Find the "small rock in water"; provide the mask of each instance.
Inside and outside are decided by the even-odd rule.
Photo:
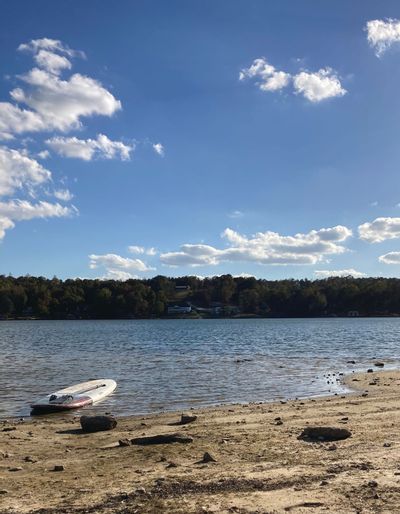
[[[350,364],[356,364],[356,361],[354,360],[348,360],[347,363]]]
[[[368,370],[367,368],[367,373],[373,373],[373,369],[369,368]]]
[[[384,367],[384,363],[382,362],[376,362],[373,364],[377,367]]]

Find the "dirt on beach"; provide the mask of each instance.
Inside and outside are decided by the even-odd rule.
[[[392,513],[400,511],[400,371],[383,371],[350,375],[345,381],[356,390],[351,395],[272,403],[227,406],[189,411],[198,418],[187,425],[177,425],[181,413],[119,418],[117,427],[111,431],[83,434],[80,429],[79,418],[38,417],[23,421],[11,420],[0,423],[0,513],[70,514],[187,513],[317,513],[321,512],[346,513]],[[352,436],[344,440],[308,442],[297,438],[305,428],[314,426],[344,428],[350,430]],[[193,437],[193,442],[148,445],[142,446],[129,444],[132,438],[161,434],[177,434]],[[206,451],[215,461],[205,459]]]

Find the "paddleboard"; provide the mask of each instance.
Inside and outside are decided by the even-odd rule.
[[[100,379],[96,380],[92,380],[65,388],[45,396],[31,404],[32,413],[47,412],[54,412],[80,408],[90,405],[99,401],[110,395],[116,389],[117,385],[115,381],[110,379]]]

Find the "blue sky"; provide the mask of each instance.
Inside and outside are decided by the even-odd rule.
[[[3,7],[0,22],[0,238],[1,273],[70,277],[107,277],[124,279],[130,276],[248,274],[261,278],[317,278],[335,274],[400,276],[399,94],[400,76],[400,4],[395,1],[228,1],[180,1],[56,2],[39,0],[30,3],[17,0]]]

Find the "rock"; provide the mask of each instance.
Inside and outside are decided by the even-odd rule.
[[[160,434],[160,435],[141,437],[131,439],[131,443],[134,445],[146,445],[159,444],[180,443],[189,443],[193,442],[193,438],[189,436],[177,434]]]
[[[367,485],[370,487],[373,487],[374,488],[378,486],[378,483],[374,480],[370,480],[372,481],[369,481]]]
[[[129,439],[123,438],[125,439],[120,439],[118,442],[120,447],[124,447],[132,445],[131,444],[131,443]]]
[[[14,472],[21,471],[24,469],[21,467],[10,467],[9,470],[10,472]]]
[[[117,420],[112,416],[100,415],[98,416],[81,416],[80,421],[83,432],[91,433],[92,432],[105,431],[113,429],[117,426]]]
[[[380,361],[376,362],[375,361],[374,366],[379,367],[384,367],[385,364],[382,362],[378,362]]]
[[[325,486],[328,485],[328,481],[324,480],[323,479],[320,483],[321,486]]]
[[[350,364],[356,364],[356,361],[354,360],[348,360],[347,363]]]
[[[201,461],[199,461],[199,463],[203,463],[216,462],[216,460],[209,452],[205,452]]]
[[[196,421],[197,417],[196,415],[191,415],[184,413],[181,414],[181,419],[179,423],[181,425],[183,425],[191,423],[195,421]]]
[[[362,396],[363,397],[367,397],[368,395],[368,393],[362,393],[361,397]]]
[[[27,456],[24,458],[25,462],[36,463],[38,460],[31,456]]]
[[[337,446],[334,444],[331,445],[327,447],[327,451],[333,451],[337,450]]]
[[[170,462],[166,467],[166,469],[175,468],[179,466],[175,463],[174,462]]]
[[[277,420],[275,424],[279,426],[279,425],[283,425],[283,421],[282,420],[278,420],[278,422]]]
[[[6,427],[1,430],[4,432],[16,431],[14,430],[18,429],[14,426],[10,427]]]
[[[8,494],[9,491],[5,489],[1,489],[0,491],[0,495]]]
[[[367,373],[373,373],[373,369],[369,368],[368,370],[367,368]]]
[[[63,465],[55,465],[53,469],[53,471],[58,472],[64,471],[65,469]]]
[[[351,432],[347,429],[343,428],[327,427],[306,427],[297,439],[314,442],[319,441],[334,441],[346,439],[351,436]]]
[[[392,444],[388,442],[386,442],[383,444],[384,445],[382,446],[387,448],[392,446]]]

